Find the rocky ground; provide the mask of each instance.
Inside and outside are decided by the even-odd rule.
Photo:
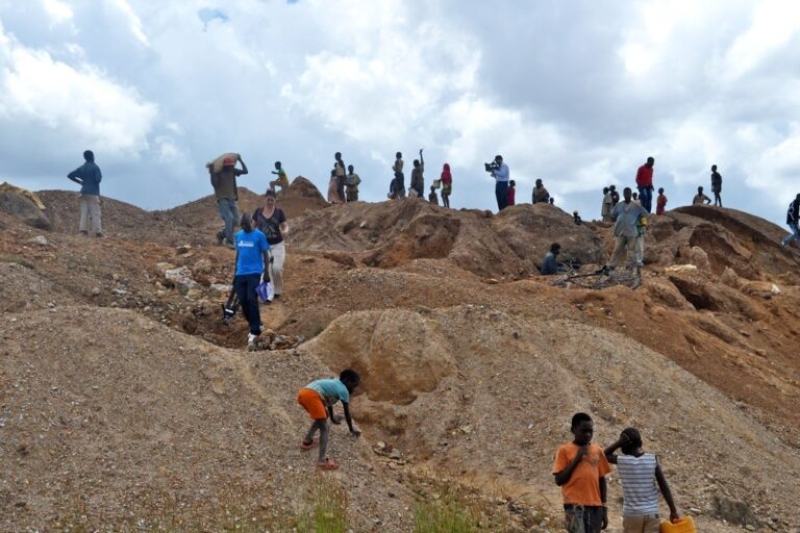
[[[449,210],[418,200],[328,206],[310,182],[298,177],[279,199],[289,218],[285,296],[262,311],[267,333],[254,352],[244,350],[247,328],[240,316],[223,326],[220,307],[228,293],[234,253],[213,243],[220,222],[211,196],[167,211],[151,212],[105,198],[103,239],[77,236],[78,195],[55,190],[38,193],[47,209],[37,215],[23,199],[6,195],[0,203],[0,531],[171,531],[224,530],[233,518],[267,523],[274,514],[303,514],[316,486],[345,498],[351,531],[412,531],[415,508],[454,495],[484,512],[483,525],[495,531],[558,531],[560,494],[550,474],[555,447],[569,439],[569,417],[581,409],[596,418],[595,442],[608,445],[629,424],[641,428],[648,449],[659,454],[682,513],[693,514],[700,531],[800,531],[798,510],[800,364],[796,356],[800,286],[798,250],[778,246],[783,229],[739,211],[706,207],[681,208],[654,219],[647,237],[644,280],[637,290],[622,286],[594,290],[536,275],[538,265],[553,240],[562,243],[563,258],[577,259],[591,272],[610,254],[610,225],[590,222],[576,227],[571,216],[550,205],[517,205],[498,215],[476,210]],[[351,407],[363,435],[359,440],[334,427],[330,453],[343,464],[339,471],[316,476],[312,458],[297,447],[308,420],[294,398],[299,387],[351,365],[365,380]],[[612,473],[610,531],[621,531],[621,489]],[[262,198],[242,188],[239,208],[252,211]]]

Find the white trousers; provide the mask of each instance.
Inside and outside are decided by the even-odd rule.
[[[286,254],[284,241],[271,246],[270,252],[272,259],[269,270],[271,282],[274,288],[274,295],[282,295],[283,277],[283,268]]]
[[[80,195],[80,214],[79,231],[84,232],[88,231],[89,220],[91,220],[91,230],[93,234],[102,234],[101,216],[100,195]]]

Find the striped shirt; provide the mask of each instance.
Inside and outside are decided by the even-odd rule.
[[[659,508],[658,502],[659,490],[656,482],[655,471],[657,464],[655,455],[646,453],[638,457],[630,455],[617,455],[617,461],[618,471],[622,484],[624,501],[623,506],[623,516],[637,516],[653,514],[658,514]]]

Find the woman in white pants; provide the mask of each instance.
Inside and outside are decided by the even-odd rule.
[[[284,236],[288,233],[289,229],[286,217],[283,211],[276,206],[276,194],[274,190],[268,189],[264,198],[264,205],[256,209],[252,217],[255,226],[264,233],[270,246],[271,258],[269,269],[269,276],[273,285],[273,299],[280,299],[283,288],[283,267],[285,259],[285,253]]]

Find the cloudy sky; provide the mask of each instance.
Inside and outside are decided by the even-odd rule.
[[[710,189],[710,165],[717,164],[723,176],[723,203],[783,224],[786,205],[800,189],[800,1],[707,0],[291,0],[0,0],[0,179],[33,189],[78,189],[64,175],[82,162],[81,151],[93,148],[104,175],[102,194],[149,209],[163,209],[191,201],[212,192],[203,164],[225,151],[241,152],[251,171],[239,184],[259,192],[265,189],[274,160],[281,160],[291,178],[303,174],[324,191],[336,150],[362,175],[362,200],[385,200],[395,151],[403,151],[408,166],[420,147],[425,149],[427,184],[450,162],[454,175],[453,207],[496,208],[492,181],[483,170],[483,162],[502,153],[517,184],[517,201],[529,201],[534,180],[541,177],[560,207],[597,218],[603,185],[631,186],[637,168],[650,155],[656,158],[655,185],[666,189],[670,208],[688,203],[699,184]]]

